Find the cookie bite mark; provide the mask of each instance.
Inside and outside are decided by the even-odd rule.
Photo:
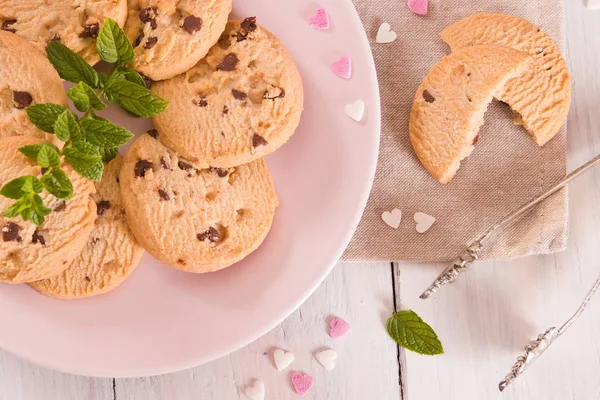
[[[16,29],[12,26],[18,21],[15,19],[9,19],[11,20],[7,20],[3,21],[0,27],[1,30],[13,33],[16,33]]]
[[[225,57],[221,63],[217,65],[216,70],[219,71],[234,71],[239,61],[238,57],[235,54],[231,53],[226,56]]]
[[[8,222],[2,229],[2,237],[4,242],[14,241],[18,242],[22,242],[22,237],[21,239],[20,233],[21,227],[17,224],[12,222]]]
[[[202,19],[193,15],[189,15],[184,19],[183,24],[183,29],[190,34],[193,34],[201,30],[203,22]]]
[[[135,165],[134,171],[136,177],[145,177],[146,173],[150,168],[150,171],[153,167],[153,163],[151,161],[145,160],[139,160]]]
[[[257,134],[254,134],[252,138],[252,144],[253,148],[258,148],[256,147],[264,146],[268,145],[268,143],[266,139],[265,139],[261,136]]]
[[[30,93],[25,91],[13,91],[13,104],[15,108],[19,109],[23,109],[27,107],[32,103],[33,99]]]
[[[83,30],[79,35],[79,38],[85,39],[86,38],[97,38],[99,31],[100,28],[99,23],[91,23],[93,24],[88,24],[84,25]]]

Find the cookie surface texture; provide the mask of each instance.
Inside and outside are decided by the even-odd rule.
[[[2,30],[13,33],[25,39],[44,55],[47,43],[51,40],[59,40],[73,51],[82,56],[86,61],[92,65],[101,60],[96,49],[96,37],[105,19],[110,18],[114,20],[123,28],[127,14],[127,0],[81,0],[77,1],[67,0],[3,0],[0,6],[0,26]]]
[[[455,23],[442,31],[441,37],[454,50],[462,47],[485,44],[495,44],[508,46],[527,53],[533,58],[529,67],[521,76],[513,78],[505,85],[504,90],[495,95],[497,99],[508,104],[516,114],[515,123],[522,124],[540,147],[553,138],[565,122],[571,104],[571,79],[564,59],[556,45],[540,28],[523,19],[511,15],[479,13]]]
[[[229,266],[242,259],[256,249],[263,241],[270,229],[278,201],[266,163],[261,159],[242,166],[225,169],[214,168],[201,169],[179,156],[148,134],[143,134],[133,144],[124,158],[120,176],[121,191],[128,222],[139,243],[155,257],[171,267],[185,271],[199,273],[215,271]]]
[[[477,140],[479,128],[482,127],[484,114],[494,95],[500,92],[507,81],[523,72],[531,58],[526,54],[508,47],[492,45],[483,45],[459,49],[444,57],[432,69],[420,85],[414,99],[409,121],[409,134],[411,143],[421,163],[432,176],[442,183],[448,183],[452,178],[460,166],[460,161],[470,154]]]
[[[96,183],[96,193],[92,195],[97,205],[97,215],[94,227],[82,252],[65,271],[54,277],[29,284],[32,288],[47,296],[62,299],[74,299],[90,297],[109,292],[119,286],[127,279],[137,266],[144,252],[143,248],[139,245],[128,226],[122,204],[118,179],[122,160],[120,155],[105,166],[104,174],[101,182]]]
[[[61,200],[51,195],[45,190],[40,194],[46,206],[54,211],[45,218],[44,223],[38,227],[30,221],[25,222],[21,217],[9,218],[0,215],[0,282],[17,283],[31,282],[51,277],[60,273],[80,254],[93,227],[96,214],[96,205],[90,195],[95,191],[93,183],[75,172],[67,163],[61,167],[72,181],[74,192],[73,197],[67,201]],[[27,158],[18,151],[20,147],[42,142],[32,137],[19,136],[0,139],[0,183],[3,185],[13,179],[26,175],[41,177],[41,169],[36,162]],[[0,212],[4,212],[15,201],[0,195]]]
[[[248,18],[243,21],[229,22],[217,45],[210,50],[208,55],[189,71],[169,80],[153,83],[152,90],[170,102],[165,111],[153,118],[154,124],[161,135],[162,142],[185,157],[204,167],[219,167],[226,168],[244,164],[262,157],[276,150],[290,138],[298,125],[303,106],[303,91],[301,79],[293,60],[276,37],[255,23],[255,18]]]
[[[125,30],[130,42],[134,44],[135,56],[132,67],[153,80],[164,80],[175,76],[188,70],[207,54],[208,50],[216,43],[227,22],[232,6],[232,0],[128,0],[128,6],[129,10]]]
[[[39,138],[49,140],[56,140],[54,135],[47,134],[31,123],[26,112],[26,107],[31,105],[48,102],[66,106],[67,98],[62,81],[57,73],[46,57],[23,39],[12,33],[0,30],[0,138],[21,135],[32,135]]]

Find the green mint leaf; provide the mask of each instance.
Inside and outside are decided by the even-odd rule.
[[[31,208],[33,212],[30,218],[32,222],[38,226],[42,225],[44,221],[44,217],[50,214],[52,210],[44,205],[41,197],[37,194],[33,196],[33,200]]]
[[[40,215],[32,209],[32,211],[33,211],[28,219],[29,219],[37,226],[41,226],[44,222],[45,218],[44,217]]]
[[[102,161],[106,163],[112,160],[117,156],[118,152],[118,148],[116,147],[114,148],[100,148],[100,153],[102,157]]]
[[[84,139],[89,143],[102,148],[111,148],[120,146],[128,142],[133,136],[133,134],[127,130],[112,123],[107,120],[92,117],[83,119],[82,123],[84,132]]]
[[[120,79],[126,80],[133,83],[137,84],[143,87],[146,87],[146,83],[144,79],[137,71],[124,67],[118,67],[117,72],[113,75],[113,79],[117,80]]]
[[[99,88],[99,78],[97,72],[79,55],[71,50],[59,41],[51,40],[47,45],[46,50],[48,58],[62,79],[75,83],[84,82],[94,88]]]
[[[18,200],[3,213],[4,216],[8,218],[12,218],[16,217],[21,214],[24,209],[29,207],[29,205],[24,203],[25,202],[21,201],[27,197],[25,197]]]
[[[85,112],[91,109],[98,110],[103,110],[106,106],[100,99],[94,91],[89,85],[84,82],[79,82],[78,84],[72,87],[68,91],[68,95],[77,109],[82,112]]]
[[[60,157],[59,152],[50,145],[46,145],[41,147],[38,153],[37,157],[37,161],[38,165],[44,168],[57,167],[60,165]]]
[[[398,312],[394,312],[392,316],[387,322],[387,330],[390,336],[401,346],[409,350],[420,354],[429,355],[443,354],[444,352],[442,345],[437,335],[432,328],[419,317],[416,313],[411,310],[403,310]]]
[[[82,134],[82,130],[77,116],[73,112],[69,110],[65,110],[57,119],[54,127],[56,135],[61,141],[65,142],[70,139],[73,141],[77,141],[81,138]]]
[[[77,149],[86,154],[96,156],[101,156],[100,149],[96,146],[85,141],[81,141],[74,144],[74,145]]]
[[[30,120],[35,126],[44,131],[50,133],[54,133],[54,125],[59,115],[63,113],[66,109],[65,107],[55,104],[49,103],[42,103],[27,107],[26,110],[28,116]]]
[[[79,149],[85,148],[89,146],[86,150],[93,151],[94,146],[88,143],[81,141],[76,143],[77,147],[68,147],[62,150],[67,162],[82,176],[91,180],[97,181],[101,180],[103,169],[102,157],[98,154],[89,154]]]
[[[109,63],[127,64],[133,60],[134,56],[133,48],[124,32],[114,20],[108,18],[105,20],[97,38],[96,46],[101,59]]]
[[[73,194],[73,186],[71,181],[64,171],[57,169],[53,169],[48,173],[41,177],[41,182],[48,191],[49,192],[56,197],[62,199],[70,199]]]
[[[12,180],[6,183],[0,190],[0,195],[12,199],[19,199],[25,195],[31,192],[31,190],[23,190],[28,181],[31,176],[23,176]],[[29,182],[29,188],[31,188],[31,184]]]
[[[163,111],[166,107],[168,102],[155,94],[145,87],[129,81],[116,79],[118,80],[109,80],[104,88],[105,94],[109,94],[107,99],[114,99],[122,108],[139,117],[151,117]]]
[[[101,159],[99,161],[88,167],[79,166],[75,167],[74,165],[74,169],[83,176],[88,179],[97,182],[101,180],[103,175],[104,165]]]
[[[44,147],[50,147],[50,148],[58,153],[60,153],[59,149],[55,146],[51,144],[45,143],[40,144],[30,145],[29,145],[19,148],[18,151],[25,155],[27,157],[33,160],[37,161],[37,158],[41,148]]]
[[[33,176],[25,176],[26,179],[22,189],[23,192],[28,193],[34,192],[35,193],[41,193],[44,189],[43,185],[39,179]]]

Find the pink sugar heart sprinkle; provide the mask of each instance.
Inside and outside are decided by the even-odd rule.
[[[408,6],[410,10],[416,14],[421,15],[426,15],[428,11],[428,0],[408,0]]]
[[[309,18],[309,22],[312,27],[316,29],[322,29],[320,30],[328,29],[330,25],[329,24],[329,17],[327,12],[324,8],[320,8],[316,10],[314,15]]]
[[[350,324],[344,320],[338,317],[332,317],[329,321],[330,332],[329,333],[330,336],[335,339],[339,338],[345,335],[350,329]]]
[[[345,79],[350,79],[352,74],[352,62],[350,58],[345,56],[331,64],[331,70],[337,75]]]
[[[299,396],[302,396],[308,392],[312,387],[314,382],[314,378],[311,375],[299,373],[295,373],[291,379],[294,389]]]

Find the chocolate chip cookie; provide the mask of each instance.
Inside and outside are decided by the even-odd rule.
[[[127,16],[127,0],[81,0],[77,1],[67,0],[3,0],[0,6],[0,29],[17,35],[27,40],[36,48],[44,54],[47,43],[52,40],[60,41],[72,50],[80,55],[92,65],[98,62],[100,58],[96,50],[96,38],[102,24],[106,18],[113,18],[122,28]]]
[[[135,57],[132,67],[153,80],[164,80],[182,73],[189,69],[205,56],[210,48],[216,43],[225,26],[227,19],[232,7],[232,0],[128,0],[129,11],[125,31],[135,48]]]
[[[208,56],[187,72],[166,81],[157,82],[152,85],[152,90],[170,102],[165,111],[152,119],[164,143],[185,157],[204,167],[209,166],[227,168],[247,163],[262,157],[276,150],[288,140],[298,126],[303,106],[303,90],[301,78],[292,58],[276,37],[256,23],[256,19],[251,17],[244,20],[229,22],[217,45],[210,49]]]
[[[93,183],[77,173],[68,165],[64,165],[63,169],[72,181],[74,192],[73,197],[67,201],[57,199],[44,190],[40,195],[45,205],[54,211],[46,217],[44,224],[38,227],[30,221],[24,221],[20,216],[16,218],[6,218],[2,214],[15,201],[0,195],[0,282],[17,283],[31,282],[55,276],[67,268],[81,252],[93,227],[96,214],[96,204],[90,196],[95,190]],[[36,162],[22,155],[18,150],[22,146],[43,142],[30,136],[19,136],[0,139],[0,186],[20,176],[29,175],[41,177],[41,169]]]
[[[29,120],[25,109],[30,105],[49,102],[67,106],[67,97],[61,80],[58,74],[44,55],[39,52],[23,39],[9,32],[0,31],[0,138],[19,135],[31,135],[48,140],[57,140],[54,135],[47,134],[33,125]],[[0,6],[0,14],[3,12]]]
[[[107,165],[101,182],[96,183],[96,193],[92,195],[97,205],[97,215],[93,229],[82,252],[65,271],[54,277],[29,284],[32,288],[47,296],[63,299],[73,299],[89,297],[109,292],[117,287],[126,280],[137,266],[144,252],[143,248],[138,244],[127,223],[121,199],[119,184],[119,174],[122,162],[122,158],[118,156]]]
[[[133,143],[124,159],[120,175],[121,191],[128,221],[134,234],[142,246],[155,257],[171,267],[188,272],[202,273],[214,271],[227,267],[242,259],[255,250],[263,241],[270,229],[278,201],[267,165],[262,159],[238,167],[203,169],[186,159],[182,158],[150,135],[144,134]]]

